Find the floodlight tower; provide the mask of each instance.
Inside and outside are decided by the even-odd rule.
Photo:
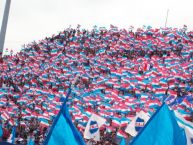
[[[168,8],[167,12],[165,24],[165,29],[167,27],[167,23],[168,19],[169,10]]]
[[[10,8],[11,2],[11,0],[6,0],[6,2],[4,12],[2,24],[1,28],[0,37],[0,58],[2,56],[3,52],[4,45],[6,32],[8,20]]]

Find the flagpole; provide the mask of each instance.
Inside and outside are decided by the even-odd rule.
[[[168,16],[169,12],[169,8],[167,11],[167,12],[165,24],[165,29],[167,25]]]
[[[3,19],[1,28],[0,37],[0,58],[3,54],[3,52],[4,46],[5,38],[7,26],[9,14],[11,2],[11,0],[6,0],[6,5],[5,6]]]
[[[72,83],[72,84],[69,88],[69,90],[67,94],[66,98],[62,106],[65,106],[67,102],[70,95],[72,88],[73,90],[75,86],[78,81],[80,76],[79,77],[79,73],[75,78],[73,82]]]

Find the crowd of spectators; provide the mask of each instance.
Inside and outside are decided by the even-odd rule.
[[[187,31],[186,27],[181,29],[171,28],[166,28],[154,29],[150,27],[139,28],[135,30],[131,29],[121,29],[111,25],[110,29],[94,27],[92,30],[68,28],[58,34],[27,45],[20,52],[15,55],[10,55],[0,58],[0,115],[4,133],[2,139],[7,142],[13,128],[16,127],[16,143],[25,144],[32,138],[37,145],[41,144],[45,138],[53,121],[60,109],[62,103],[61,98],[66,96],[67,91],[76,76],[79,75],[79,79],[70,96],[68,103],[69,110],[73,121],[78,130],[83,134],[87,123],[92,113],[95,113],[103,117],[107,120],[106,124],[101,128],[101,141],[95,144],[117,144],[120,142],[118,133],[129,141],[132,137],[128,134],[124,132],[126,126],[138,112],[142,110],[152,115],[161,104],[164,101],[174,110],[180,113],[187,120],[192,121],[193,109],[193,98],[193,31]],[[89,140],[84,140],[89,144],[95,141]]]

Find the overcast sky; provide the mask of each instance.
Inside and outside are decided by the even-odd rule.
[[[164,26],[167,9],[169,9],[168,26],[175,27],[182,27],[185,23],[191,31],[193,28],[193,0],[12,0],[11,7],[8,24],[6,39],[5,44],[5,48],[13,49],[15,51],[20,49],[23,44],[26,44],[35,40],[39,40],[57,33],[70,25],[74,27],[80,24],[82,28],[90,29],[95,25],[100,26],[104,26],[108,28],[111,23],[122,28],[129,28],[130,24],[136,27],[140,27],[144,25],[150,25],[154,27],[160,27]],[[0,26],[2,21],[3,12],[6,0],[0,0]]]

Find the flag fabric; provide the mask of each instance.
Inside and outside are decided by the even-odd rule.
[[[9,114],[7,112],[3,112],[1,115],[1,118],[6,121],[7,120],[10,118]]]
[[[44,145],[85,145],[85,144],[80,134],[75,127],[72,122],[70,115],[68,111],[68,109],[66,105],[64,105],[61,109],[52,126],[50,129],[49,134],[48,134],[46,139],[44,143]]]
[[[4,136],[3,135],[2,123],[1,125],[0,123],[0,137]]]
[[[100,141],[100,131],[99,131],[101,126],[104,124],[105,124],[106,120],[103,118],[95,114],[92,114],[92,115],[89,120],[86,127],[84,134],[84,138],[89,139],[94,139],[96,141]]]
[[[122,138],[120,144],[121,145],[126,145],[126,143],[125,138]]]
[[[31,136],[30,138],[27,145],[34,145],[35,144],[33,139],[32,138]]]
[[[16,128],[15,126],[12,128],[12,132],[9,137],[7,141],[7,142],[12,143],[16,142],[15,141],[15,136]]]
[[[16,129],[15,125],[12,129],[12,143],[16,142],[15,141]]]
[[[190,122],[185,120],[179,113],[175,112],[177,122],[179,126],[185,130],[186,137],[187,141],[187,145],[193,145],[193,123]]]
[[[41,119],[40,122],[40,126],[45,127],[49,127],[49,123],[48,120],[44,119]]]
[[[128,125],[125,130],[125,132],[126,132],[133,136],[136,136],[141,129],[142,129],[149,119],[150,118],[149,114],[144,112],[145,111],[140,111],[133,119]]]
[[[189,128],[185,128],[185,130],[187,141],[187,145],[193,145],[193,130]]]
[[[187,127],[193,130],[193,123],[185,120],[182,115],[181,115],[177,112],[175,110],[175,114],[177,122],[179,125],[179,126],[183,128],[183,127]]]
[[[127,135],[123,130],[119,129],[117,132],[117,138],[127,138],[128,136]]]
[[[186,145],[187,142],[184,130],[179,127],[175,118],[175,116],[173,112],[169,110],[168,106],[164,103],[156,112],[150,119],[138,135],[138,136],[135,137],[131,143],[131,145]]]

